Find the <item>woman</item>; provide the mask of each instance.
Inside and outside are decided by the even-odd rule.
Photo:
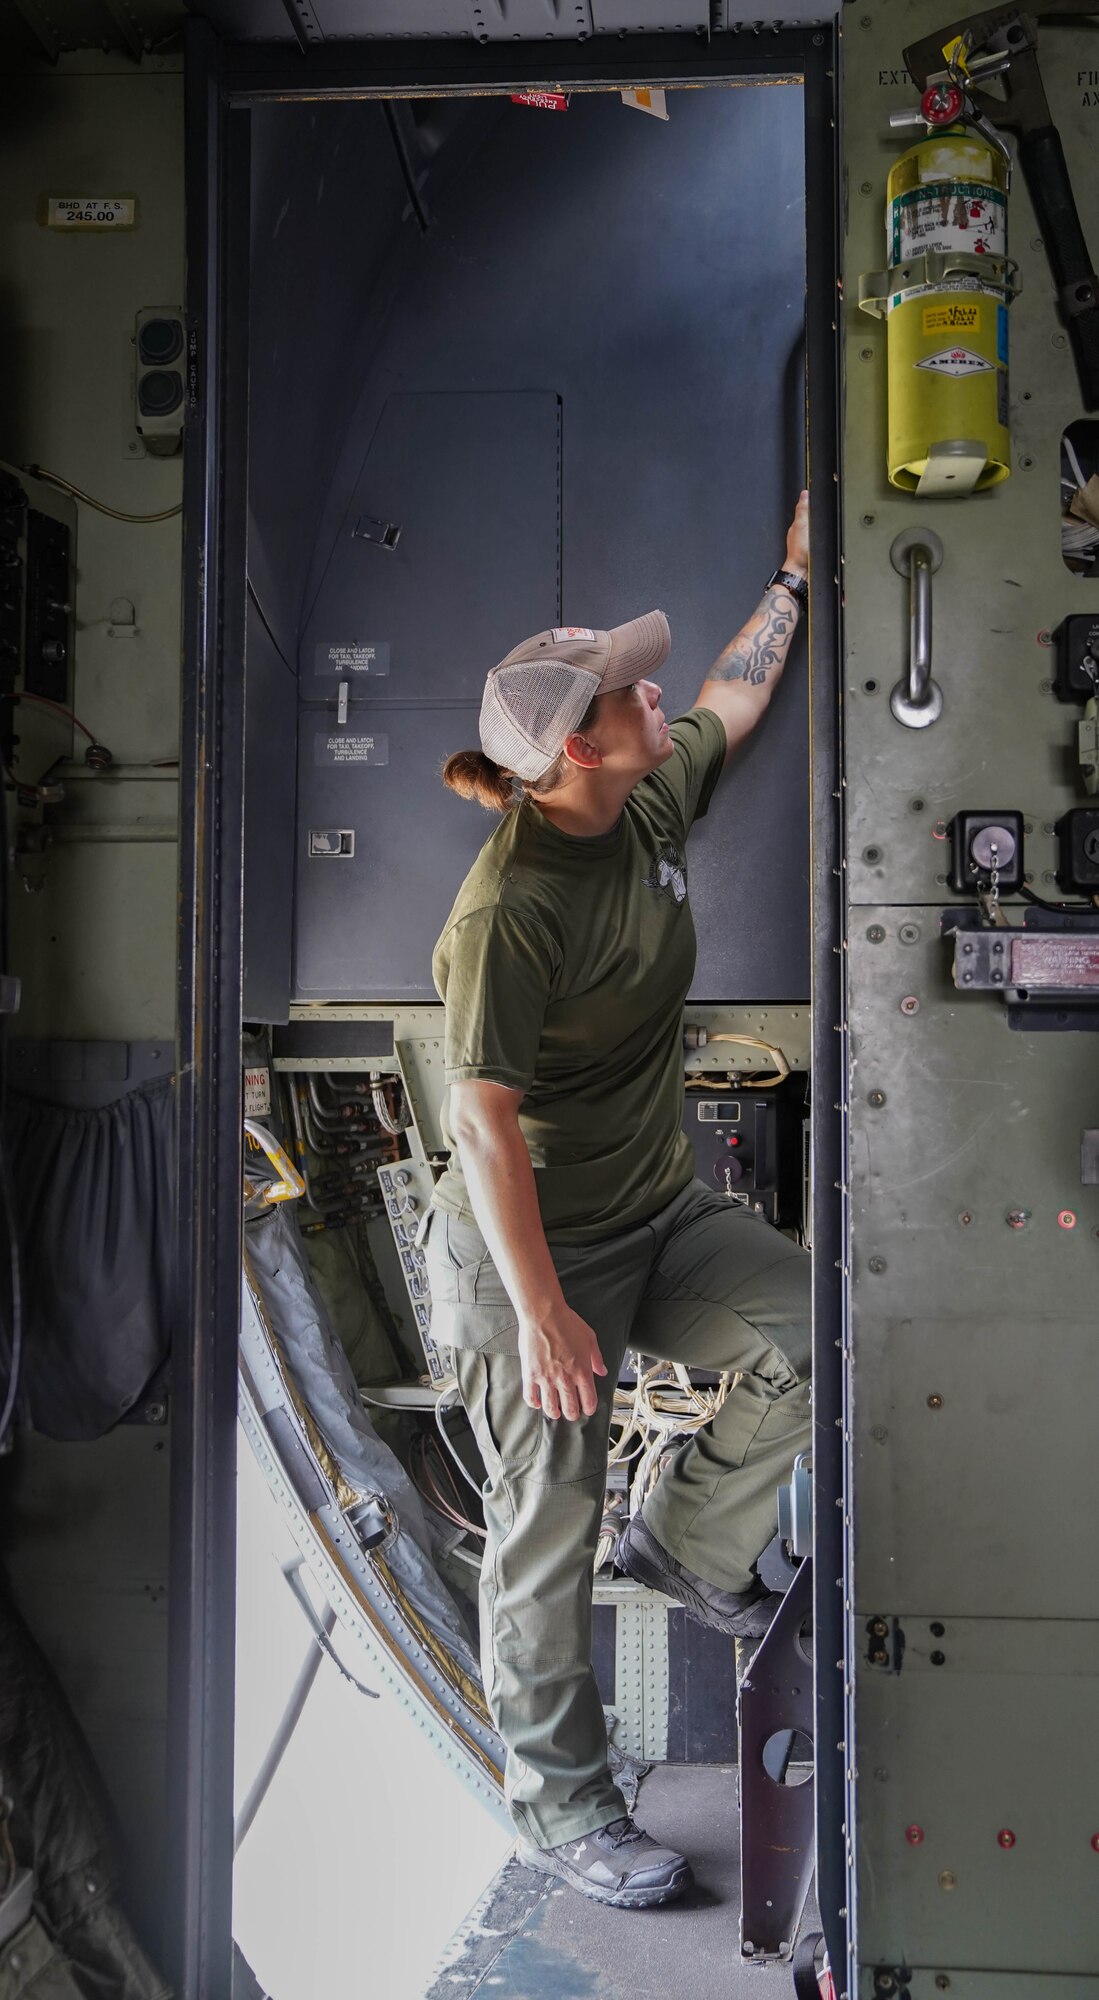
[[[764,1221],[693,1179],[693,1153],[683,1130],[682,1010],[696,960],[683,845],[729,757],[764,715],[807,595],[807,497],[803,492],[787,537],[785,566],[769,580],[757,611],[712,668],[691,711],[668,727],[655,680],[671,641],[659,611],[605,633],[571,626],[534,635],[487,676],[479,749],[450,757],[442,775],[451,788],[505,814],[464,882],[434,955],[434,979],[446,1006],[448,1168],[436,1187],[425,1236],[436,1340],[453,1348],[459,1389],[486,1466],[481,1623],[484,1687],[507,1752],[505,1788],[523,1859],[603,1902],[629,1908],[670,1901],[692,1881],[687,1861],[634,1827],[608,1769],[604,1716],[591,1662],[591,1577],[603,1506],[611,1403],[625,1349],[742,1376],[715,1418],[680,1451],[619,1541],[619,1565],[726,1632],[759,1636],[774,1611],[752,1566],[775,1531],[775,1489],[809,1441],[809,1257]]]

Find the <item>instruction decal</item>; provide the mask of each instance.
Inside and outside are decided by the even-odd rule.
[[[390,642],[349,642],[318,642],[314,648],[314,671],[320,675],[330,674],[339,677],[358,675],[385,676],[390,672]]]
[[[982,372],[991,372],[994,368],[994,363],[969,348],[959,346],[942,350],[915,363],[915,368],[938,373],[957,378],[967,377]]]
[[[347,729],[317,730],[314,735],[314,766],[371,765],[387,765],[389,761],[389,741],[388,734],[355,732]]]
[[[244,1068],[244,1116],[261,1117],[270,1114],[272,1108],[270,1074],[266,1067],[257,1066]]]
[[[981,324],[981,309],[979,304],[970,300],[956,302],[924,308],[922,314],[922,330],[925,335],[936,332],[979,332]]]
[[[50,195],[45,198],[43,219],[48,227],[59,229],[117,230],[134,228],[136,224],[136,197],[111,197],[87,195],[66,196]]]
[[[559,644],[582,641],[592,643],[596,642],[596,632],[589,628],[571,627],[553,628],[551,635],[554,644]]]

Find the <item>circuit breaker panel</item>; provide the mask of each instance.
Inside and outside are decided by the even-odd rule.
[[[1099,939],[1095,669],[1099,613],[1099,315],[1093,271],[1099,236],[1095,149],[1099,103],[1091,25],[997,11],[953,23],[934,0],[845,11],[846,134],[844,575],[849,1077],[850,1346],[848,1351],[850,1743],[849,1864],[854,1877],[852,1995],[961,1993],[1015,2000],[1099,1989],[1099,1815],[1081,1744],[1095,1740],[1099,1596],[1077,1529],[1099,1505],[1094,1357],[1099,1235]]]

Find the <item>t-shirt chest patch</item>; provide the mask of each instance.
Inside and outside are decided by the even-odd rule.
[[[685,857],[672,843],[665,843],[656,853],[651,872],[642,878],[642,884],[656,894],[670,898],[677,905],[682,905],[687,896],[687,879]]]

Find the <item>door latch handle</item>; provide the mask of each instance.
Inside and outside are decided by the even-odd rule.
[[[932,576],[943,560],[943,544],[930,529],[916,528],[903,531],[892,544],[889,557],[895,570],[909,581],[909,626],[907,674],[891,691],[890,709],[897,721],[910,728],[925,728],[939,719],[943,710],[943,693],[932,677]]]

